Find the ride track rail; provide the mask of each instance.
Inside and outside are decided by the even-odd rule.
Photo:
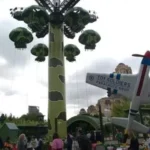
[[[61,13],[63,13],[74,7],[80,0],[65,0],[61,3],[60,7]]]
[[[80,0],[65,0],[60,4],[61,5],[57,7],[57,11],[58,11],[63,14],[64,13],[75,6]],[[49,0],[35,0],[38,4],[39,5],[42,7],[45,7],[50,13],[54,12],[55,5],[54,7],[53,3]]]
[[[51,14],[53,11],[54,6],[50,0],[35,0],[41,7],[45,7]]]
[[[66,36],[67,37],[73,39],[75,37],[75,33],[72,31],[71,31],[70,27],[68,27],[65,23],[64,25],[64,33]]]
[[[80,0],[65,0],[61,2],[63,3],[59,4],[61,5],[57,7],[55,6],[54,5],[50,0],[35,0],[39,6],[46,8],[46,10],[50,13],[52,13],[56,10],[62,14],[63,14],[67,11],[75,6]],[[75,37],[75,33],[71,31],[70,27],[65,24],[65,21],[64,23],[64,34],[69,38],[73,39]],[[48,32],[48,24],[47,26],[47,34]],[[45,30],[45,35],[46,33],[46,28]],[[56,8],[58,9],[55,9]]]

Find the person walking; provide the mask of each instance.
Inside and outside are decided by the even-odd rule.
[[[92,145],[90,141],[87,136],[83,134],[82,130],[79,130],[78,133],[77,142],[78,140],[80,150],[92,150]]]
[[[139,150],[139,143],[138,139],[131,130],[129,134],[130,138],[130,148],[129,146],[128,150]]]
[[[77,141],[75,137],[73,137],[72,140],[72,150],[80,150],[78,141]]]
[[[118,129],[115,137],[117,140],[119,145],[120,144],[123,142],[123,136],[122,131],[121,133]]]
[[[19,150],[26,150],[27,148],[27,140],[25,134],[21,134],[18,139],[17,148]]]
[[[4,144],[2,138],[0,136],[0,150],[2,150],[4,148]]]
[[[67,150],[72,150],[72,145],[73,139],[72,141],[73,136],[72,135],[68,133],[67,138]]]
[[[37,150],[42,150],[43,146],[43,142],[42,138],[39,138],[38,141],[38,145]]]
[[[147,145],[148,150],[150,150],[150,136],[148,134],[148,137],[145,143],[146,147]]]
[[[14,147],[13,146],[10,141],[10,137],[7,137],[4,143],[4,148],[10,150]]]
[[[92,149],[95,150],[96,150],[97,141],[96,138],[96,133],[93,131],[92,130],[90,140],[92,145]]]
[[[27,150],[32,150],[33,149],[32,144],[31,137],[28,137],[27,140]]]
[[[58,133],[54,133],[53,137],[52,146],[51,144],[52,150],[63,150],[64,144],[61,138],[60,139]]]

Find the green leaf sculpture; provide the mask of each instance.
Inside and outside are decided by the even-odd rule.
[[[69,44],[65,46],[64,49],[64,56],[66,56],[66,59],[70,62],[71,62],[75,61],[75,57],[80,54],[80,51],[77,46],[76,46],[72,44]]]
[[[45,61],[45,57],[48,56],[48,47],[44,44],[38,43],[40,44],[35,45],[31,50],[31,54],[35,56],[37,56],[35,60],[39,62],[41,62]]]
[[[72,31],[77,33],[81,31],[85,28],[85,24],[86,26],[90,21],[90,17],[89,12],[84,9],[80,7],[75,7],[71,9],[65,14],[65,22],[67,26],[69,26]]]
[[[19,27],[15,29],[10,32],[9,36],[10,40],[12,40],[14,42],[15,48],[21,49],[25,49],[27,46],[26,45],[31,42],[33,41],[33,37],[31,33],[32,32],[29,32],[26,28],[20,27]]]
[[[43,7],[37,5],[33,5],[29,7],[28,7],[23,11],[22,15],[25,23],[27,23],[29,28],[33,31],[31,32],[36,32],[41,30],[43,26],[44,26],[48,23],[49,19],[48,13],[46,11]]]
[[[93,30],[85,30],[80,36],[79,38],[79,42],[84,45],[85,45],[85,49],[91,49],[91,50],[95,49],[96,45],[96,43],[98,43],[101,39],[100,35],[95,31]]]

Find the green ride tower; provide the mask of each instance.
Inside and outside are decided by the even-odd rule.
[[[48,74],[49,80],[48,84],[49,88],[49,92],[48,99],[49,97],[48,106],[48,125],[49,129],[53,129],[52,132],[58,132],[61,136],[65,137],[67,132],[67,130],[66,125],[67,127],[66,118],[66,105],[65,82],[65,71],[64,56],[64,52],[63,35],[64,37],[63,30],[63,25],[62,23],[59,27],[49,24],[49,61],[48,59],[49,63],[49,76]]]

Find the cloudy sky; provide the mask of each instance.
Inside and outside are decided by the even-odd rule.
[[[76,62],[72,63],[66,62],[67,90],[67,111],[68,118],[77,114],[80,108],[85,108],[91,104],[95,104],[99,98],[106,96],[106,92],[98,88],[85,84],[85,77],[87,72],[108,73],[113,71],[118,63],[122,62],[132,67],[134,73],[138,72],[138,66],[140,62],[140,58],[132,58],[131,53],[139,53],[143,54],[146,50],[150,49],[150,8],[149,10],[150,0],[82,0],[77,6],[81,6],[88,10],[96,11],[99,19],[96,23],[88,25],[86,29],[94,29],[101,35],[102,39],[94,51],[85,51],[84,46],[78,43],[78,33],[73,41],[65,38],[65,44],[74,43],[80,48],[81,52],[80,56],[77,57]],[[23,51],[17,50],[15,49],[13,44],[8,37],[10,30],[19,26],[27,26],[23,23],[15,20],[10,16],[9,8],[19,7],[23,6],[24,7],[35,4],[34,0],[0,0],[1,9],[0,10],[0,52],[0,112],[9,114],[11,113],[16,116],[20,116],[25,113],[27,113],[28,105],[40,106],[40,111],[47,116],[47,76],[47,60],[43,63],[38,63],[34,61],[35,57],[30,54],[30,50],[35,43],[42,42],[48,45],[48,38],[46,37],[41,40],[35,38],[33,42],[29,44],[27,49]]]

